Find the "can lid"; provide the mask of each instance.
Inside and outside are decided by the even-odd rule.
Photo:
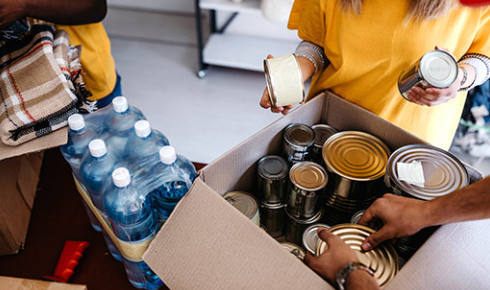
[[[311,226],[307,227],[303,233],[303,235],[302,239],[303,245],[306,249],[307,250],[313,254],[315,254],[316,246],[318,242],[319,238],[317,233],[317,229],[320,227],[327,228],[325,229],[330,229],[331,227],[330,226],[325,224],[317,223],[318,224],[309,225]]]
[[[420,61],[420,72],[423,78],[432,86],[440,88],[444,88],[449,86],[456,80],[458,73],[458,69],[457,60],[449,53],[443,50],[432,50],[424,55]]]
[[[83,116],[80,114],[72,114],[68,119],[68,124],[70,129],[76,131],[83,129],[85,126],[85,122]]]
[[[430,200],[466,186],[469,184],[469,176],[463,164],[454,156],[450,153],[434,146],[419,144],[403,146],[396,151],[389,157],[386,173],[390,180],[394,185],[405,193],[414,197],[425,200]],[[411,165],[414,164],[418,165],[422,182],[414,182],[410,180],[401,180],[401,174],[405,174],[405,168],[400,165]],[[409,171],[408,174],[416,174]]]
[[[304,190],[310,191],[314,191],[323,189],[326,185],[328,180],[328,176],[324,168],[318,164],[314,162],[307,161],[303,161],[295,164],[290,170],[289,175],[291,182],[296,186]]]
[[[324,161],[328,170],[350,180],[365,181],[374,180],[382,177],[385,173],[387,161],[390,154],[390,150],[385,143],[378,138],[365,132],[355,131],[343,131],[332,136],[327,140],[323,146],[322,153]]]
[[[302,260],[304,260],[305,256],[305,252],[302,248],[297,245],[293,243],[287,242],[284,242],[280,243],[284,249],[288,250],[288,251],[299,259]]]
[[[329,229],[331,232],[339,237],[354,250],[361,263],[373,269],[378,280],[380,287],[385,286],[397,273],[399,269],[399,258],[393,246],[389,243],[382,243],[372,250],[366,252],[361,249],[362,243],[366,237],[375,232],[374,230],[364,226],[353,224],[338,224]],[[316,256],[321,255],[328,247],[327,243],[320,238],[315,251]]]
[[[131,180],[130,174],[128,169],[124,167],[120,167],[115,169],[112,173],[112,179],[115,186],[121,188],[128,186],[130,184]]]
[[[352,215],[351,219],[351,223],[354,224],[359,224],[359,222],[361,218],[365,211],[366,210],[361,210],[356,212]]]
[[[227,202],[237,209],[250,219],[254,217],[257,212],[258,208],[258,203],[254,196],[249,193],[242,191],[233,191],[227,193],[223,196]]]
[[[315,133],[313,129],[309,126],[305,124],[297,123],[292,123],[285,128],[284,135],[284,140],[288,143],[294,146],[310,146],[314,144],[315,138]]]
[[[315,137],[314,146],[317,147],[322,148],[324,143],[329,137],[338,132],[339,131],[329,125],[323,124],[314,124],[316,125],[311,126],[315,133]]]
[[[286,204],[279,203],[275,204],[273,204],[267,203],[262,201],[261,203],[260,201],[260,207],[265,209],[274,210],[280,209],[286,207]]]
[[[274,155],[270,155],[261,158],[258,162],[258,174],[262,177],[266,179],[281,179],[287,176],[289,170],[289,166],[287,162],[283,157]]]
[[[146,120],[138,120],[134,125],[135,132],[137,136],[141,138],[145,138],[149,136],[151,133],[151,128],[150,123]]]

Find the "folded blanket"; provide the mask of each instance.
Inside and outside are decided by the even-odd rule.
[[[54,26],[44,23],[39,23],[31,26],[29,31],[21,37],[12,41],[3,42],[0,47],[0,140],[7,145],[14,146],[47,134],[66,125],[68,117],[77,112],[81,102],[77,97],[77,93],[90,94],[83,90],[83,81],[81,81],[81,68],[76,59],[79,55],[75,47],[69,47],[69,35],[63,30],[54,31]],[[77,86],[74,85],[73,79],[77,79]],[[73,69],[69,64],[74,64]]]

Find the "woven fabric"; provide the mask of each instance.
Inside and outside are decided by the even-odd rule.
[[[79,57],[79,53],[74,52],[74,48],[69,46],[69,35],[63,30],[54,31],[54,26],[46,24],[37,24],[32,26],[30,31],[23,35],[19,40],[3,43],[0,48],[0,138],[3,143],[14,146],[47,134],[66,125],[69,116],[78,112],[77,106],[80,102],[77,98],[77,90],[72,79],[80,77],[81,68],[74,57]],[[73,70],[69,64],[74,63]],[[77,82],[82,82],[79,78]]]

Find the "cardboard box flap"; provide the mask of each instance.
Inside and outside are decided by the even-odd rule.
[[[143,257],[148,264],[170,289],[321,289],[332,289],[328,284],[299,260],[284,249],[272,238],[229,204],[201,180],[197,179],[190,191],[173,212],[171,216],[161,229]]]
[[[43,152],[33,153],[21,157],[20,171],[18,181],[17,180],[18,187],[23,196],[26,203],[31,210],[33,206],[38,184],[39,178],[40,169],[42,164]]]
[[[18,146],[10,146],[6,145],[2,142],[0,142],[0,160],[2,160],[13,157],[33,152],[37,152],[42,151],[46,149],[56,147],[67,143],[67,135],[68,129],[65,127],[60,129],[42,137],[38,138],[22,144]]]
[[[17,278],[10,277],[0,276],[0,290],[87,290],[87,287],[83,285],[77,285],[64,283],[50,282],[42,281],[38,280]]]
[[[488,249],[488,242],[490,238],[490,219],[477,221],[451,224],[440,227],[431,237],[415,254],[385,289],[389,290],[394,289],[398,290],[409,289],[488,289],[490,284],[490,253]]]

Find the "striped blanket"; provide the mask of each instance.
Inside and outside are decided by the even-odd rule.
[[[47,134],[66,125],[69,116],[79,111],[82,101],[89,93],[83,89],[83,82],[81,78],[81,66],[77,59],[80,53],[76,47],[69,47],[69,35],[63,30],[54,31],[54,26],[44,23],[40,23],[31,26],[29,31],[21,37],[13,41],[1,42],[0,47],[0,140],[7,145],[14,146]],[[77,98],[77,94],[81,95],[81,99]]]

